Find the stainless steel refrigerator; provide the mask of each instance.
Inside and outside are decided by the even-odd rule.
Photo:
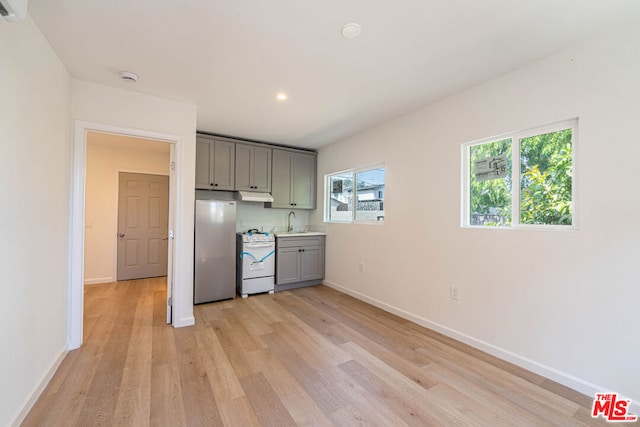
[[[235,273],[236,217],[236,201],[197,200],[195,208],[195,260],[194,283],[194,303],[198,304],[226,299],[234,298],[236,293]]]

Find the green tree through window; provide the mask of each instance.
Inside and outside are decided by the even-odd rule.
[[[502,226],[511,224],[512,200],[511,190],[512,184],[512,166],[511,155],[512,147],[511,138],[493,142],[470,147],[470,221],[471,225]],[[478,182],[475,178],[475,162],[490,157],[505,153],[508,163],[507,174],[506,178]]]
[[[567,129],[561,131],[525,138],[520,141],[520,223],[527,224],[572,225],[572,129]]]
[[[497,140],[467,145],[466,156],[468,176],[465,205],[468,225],[475,226],[552,225],[573,226],[573,144],[574,132],[577,122],[575,120],[539,130],[515,133]],[[501,155],[506,156],[507,167],[506,176],[495,177],[487,167],[492,164],[497,164],[505,159],[492,159]],[[480,175],[476,177],[476,163],[483,160]],[[512,163],[512,158],[519,160],[516,168]],[[520,193],[514,206],[514,193]]]

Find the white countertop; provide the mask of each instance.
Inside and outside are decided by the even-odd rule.
[[[275,235],[277,238],[280,237],[301,237],[320,236],[325,236],[326,234],[327,233],[319,232],[276,232]]]

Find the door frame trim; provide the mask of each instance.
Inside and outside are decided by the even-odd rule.
[[[169,231],[175,235],[175,231],[178,227],[180,219],[175,216],[176,211],[175,204],[180,198],[179,174],[175,171],[182,167],[179,148],[182,144],[182,136],[88,121],[76,120],[74,124],[73,158],[72,162],[73,170],[71,185],[71,207],[70,228],[68,302],[67,332],[68,338],[68,350],[77,349],[82,345],[83,339],[84,279],[84,254],[86,187],[86,167],[87,135],[90,131],[151,139],[171,144],[171,161],[176,167],[170,171],[169,218]],[[175,264],[175,242],[170,243],[168,257],[167,296],[176,295],[176,274],[180,266]]]

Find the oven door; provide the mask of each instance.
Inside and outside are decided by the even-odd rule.
[[[259,243],[243,243],[243,251],[241,252],[242,266],[242,278],[247,279],[259,277],[274,276],[275,272],[275,242],[261,242]]]

